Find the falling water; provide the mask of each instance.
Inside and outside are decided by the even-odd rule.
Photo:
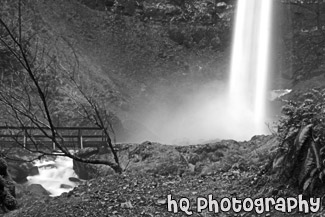
[[[265,110],[268,72],[269,66],[270,41],[271,29],[272,5],[272,0],[238,0],[235,24],[235,29],[233,42],[231,66],[230,81],[230,95],[229,97],[234,121],[242,127],[247,127],[247,124],[252,124],[252,133],[265,133]]]
[[[132,138],[140,142],[147,140],[157,141],[167,143],[186,144],[195,144],[213,141],[216,139],[224,139],[247,140],[253,136],[259,134],[265,134],[270,132],[265,123],[270,123],[270,118],[266,119],[267,116],[266,111],[267,95],[268,76],[270,51],[272,10],[274,0],[237,0],[237,7],[233,40],[230,80],[226,88],[222,81],[212,81],[199,88],[192,88],[195,90],[184,93],[182,88],[168,88],[162,90],[161,96],[167,95],[168,100],[161,100],[159,96],[154,102],[154,106],[148,110],[147,108],[141,108],[139,113],[137,122],[142,123],[148,130],[143,131],[139,130],[135,133],[136,137]],[[223,70],[216,69],[219,74]],[[181,96],[185,96],[180,100]]]

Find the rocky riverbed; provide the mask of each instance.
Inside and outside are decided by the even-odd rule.
[[[270,172],[270,158],[278,144],[277,138],[273,136],[255,136],[250,141],[240,142],[230,140],[190,146],[173,146],[147,142],[140,144],[128,144],[120,145],[120,154],[125,170],[121,175],[112,173],[102,167],[85,168],[79,165],[79,169],[88,174],[90,179],[82,183],[70,192],[54,198],[50,197],[40,190],[31,191],[27,189],[18,190],[19,209],[6,214],[5,216],[136,216],[187,216],[182,210],[177,213],[168,212],[167,195],[172,195],[173,199],[189,198],[190,206],[194,211],[192,216],[215,216],[215,213],[206,211],[200,213],[194,212],[197,208],[196,199],[211,194],[218,200],[225,197],[232,198],[282,197],[297,196],[299,192],[275,180]],[[217,216],[259,216],[253,212],[222,212]],[[271,209],[270,213],[266,212],[261,216],[284,216],[289,215]],[[298,212],[294,216],[301,216]]]

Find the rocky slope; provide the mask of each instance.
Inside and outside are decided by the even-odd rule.
[[[22,6],[22,30],[30,48],[30,53],[35,53],[37,49],[42,48],[45,54],[40,54],[39,61],[47,62],[52,66],[46,71],[51,72],[45,80],[53,80],[51,89],[55,89],[57,111],[53,114],[55,121],[62,125],[74,125],[85,124],[73,118],[74,109],[68,96],[76,95],[76,91],[68,84],[67,78],[54,75],[53,69],[59,69],[73,73],[86,91],[107,110],[114,112],[133,135],[137,134],[136,130],[144,128],[148,135],[153,134],[147,126],[142,127],[144,117],[159,109],[165,110],[182,109],[190,98],[201,90],[213,85],[217,88],[221,88],[227,76],[230,49],[233,6],[233,1],[218,2],[204,1],[189,2],[185,1],[116,1],[113,7],[111,1],[100,0],[95,2],[74,0],[70,1],[26,1]],[[2,2],[6,20],[17,20],[17,2]],[[112,121],[117,134],[120,132],[121,121]]]
[[[59,58],[63,58],[69,55],[69,44],[79,56],[80,65],[82,65],[80,73],[87,74],[92,82],[97,85],[107,104],[115,111],[114,106],[118,106],[118,111],[129,110],[130,106],[142,99],[155,95],[164,88],[175,88],[181,85],[189,87],[195,83],[200,85],[210,79],[222,78],[224,72],[215,73],[216,69],[224,67],[224,52],[228,49],[230,41],[230,15],[231,9],[227,10],[224,6],[216,9],[209,14],[207,5],[196,5],[192,7],[206,11],[199,12],[193,11],[190,20],[182,20],[182,14],[186,15],[179,6],[164,1],[159,4],[144,0],[139,7],[133,14],[127,14],[123,8],[114,10],[110,8],[104,10],[99,6],[94,6],[88,1],[55,1],[51,2],[41,1],[31,4],[39,20],[38,22],[42,29],[41,39],[45,40],[45,46],[53,46],[52,40],[56,40],[55,45],[59,52],[63,52]],[[211,16],[217,13],[217,9],[219,10],[218,16],[222,17],[214,21]],[[196,14],[198,20],[202,17],[203,21],[191,20]],[[197,73],[199,68],[202,73]],[[204,20],[203,14],[207,16]],[[72,62],[74,60],[68,56]]]
[[[94,178],[81,184],[72,191],[55,198],[40,196],[36,197],[28,194],[18,197],[20,209],[6,214],[5,216],[134,216],[187,216],[184,212],[173,213],[168,212],[167,201],[167,195],[171,194],[174,200],[184,197],[189,199],[193,216],[216,216],[213,212],[205,212],[201,213],[195,212],[197,207],[196,198],[205,197],[211,193],[218,200],[224,197],[242,199],[248,197],[254,198],[265,197],[296,197],[299,192],[283,184],[273,177],[269,170],[270,166],[269,158],[273,156],[278,143],[276,137],[270,136],[257,136],[246,142],[225,141],[194,146],[167,146],[145,143],[136,146],[135,151],[130,151],[131,160],[126,171],[122,174],[103,175],[99,174]],[[291,215],[272,210],[261,215],[251,212],[245,212],[235,213],[231,211],[217,214],[221,216],[318,216],[322,213],[308,215],[299,213],[295,210]],[[180,154],[184,157],[179,158]]]
[[[77,72],[88,92],[94,92],[93,96],[106,109],[114,112],[120,120],[112,121],[119,138],[133,136],[133,140],[142,141],[145,137],[153,139],[155,136],[151,126],[144,126],[147,116],[158,116],[162,113],[168,116],[178,113],[183,113],[184,107],[190,107],[188,102],[199,101],[192,96],[207,90],[212,95],[220,89],[224,89],[228,77],[234,9],[235,1],[180,1],[166,0],[162,1],[132,0],[117,1],[101,0],[92,1],[84,0],[75,0],[67,1],[58,0],[54,1],[26,1],[23,5],[23,29],[31,46],[41,47],[48,51],[48,55],[60,66]],[[323,5],[309,5],[307,9],[302,5],[277,2],[274,12],[273,63],[270,87],[275,89],[286,88],[297,90],[324,85],[323,66],[324,44],[322,38],[324,16],[318,10],[323,11]],[[69,100],[65,97],[58,99],[57,112],[54,116],[60,124],[73,125],[82,123],[73,120],[73,109],[68,113]],[[15,3],[3,2],[5,10],[7,6],[11,19],[16,21]],[[75,93],[65,85],[61,92]],[[147,136],[140,138],[134,137],[140,131]],[[65,84],[64,78],[57,83]],[[130,131],[125,134],[123,127]],[[1,61],[2,66],[7,61]]]

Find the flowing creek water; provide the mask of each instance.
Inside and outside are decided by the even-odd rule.
[[[63,157],[59,156],[54,161],[52,160],[35,161],[35,166],[39,167],[39,175],[31,176],[27,177],[28,181],[27,185],[28,184],[41,184],[46,190],[50,192],[50,196],[58,196],[65,192],[69,192],[78,184],[69,180],[70,177],[78,178],[73,169],[73,160],[67,157]]]

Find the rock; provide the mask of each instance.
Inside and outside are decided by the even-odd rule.
[[[73,188],[73,187],[67,184],[62,184],[61,183],[60,188],[67,189],[69,189]]]
[[[14,181],[12,179],[8,171],[8,165],[6,161],[2,158],[0,158],[0,205],[3,211],[12,210],[16,209],[18,205],[16,198],[15,187]]]
[[[4,199],[3,204],[7,209],[11,211],[12,210],[16,209],[18,205],[16,198],[12,195],[10,193],[7,189],[5,189],[4,194],[1,196],[4,196]]]
[[[16,196],[15,189],[15,184],[13,180],[12,180],[10,176],[0,176],[0,180],[1,184],[2,185],[7,189],[8,189],[11,195],[15,197]]]
[[[22,198],[20,197],[24,196],[25,190],[26,192],[26,187],[24,185],[15,183],[15,190],[16,198]]]
[[[0,158],[0,185],[1,189],[6,188],[4,189],[8,189],[9,193],[13,196],[15,197],[15,184],[9,173],[7,168],[7,164],[5,160],[2,158]]]
[[[17,161],[11,160],[13,161],[8,161],[8,170],[13,180],[18,183],[22,183],[27,182],[27,176],[29,176],[29,170],[35,166],[33,164],[29,162],[25,162]]]
[[[9,170],[11,175],[12,173],[12,177],[15,182],[19,183],[23,183],[28,181],[27,178],[28,174],[28,170],[25,170],[19,167],[19,165],[11,164],[9,164]]]
[[[128,167],[128,171],[137,171],[153,173],[153,174],[158,175],[166,176],[171,175],[178,175],[180,176],[185,173],[189,172],[189,165],[186,159],[180,153],[175,147],[164,145],[157,143],[149,142],[145,142],[136,146],[129,152],[130,156],[132,156],[131,160],[132,160]],[[135,159],[142,159],[139,161]]]
[[[172,28],[168,31],[168,35],[170,39],[180,45],[183,45],[186,39],[185,33],[186,32],[181,29],[173,28]]]
[[[188,166],[189,166],[189,171],[190,173],[194,173],[195,171],[195,165],[191,164],[190,162]]]
[[[158,199],[157,202],[158,205],[163,205],[167,204],[167,200],[164,198],[162,199]]]
[[[128,201],[124,203],[121,203],[121,208],[128,209],[132,209],[133,207],[130,201]]]
[[[37,166],[34,166],[28,170],[30,171],[28,172],[29,176],[32,176],[39,175],[39,170]]]
[[[50,194],[42,185],[38,184],[32,184],[30,185],[25,189],[35,196],[41,196],[39,197],[49,196]]]
[[[73,182],[77,182],[77,183],[81,182],[81,180],[75,177],[69,177],[69,181]]]
[[[88,180],[99,176],[103,176],[110,175],[114,173],[113,169],[107,165],[98,165],[86,163],[84,163],[73,160],[73,168],[75,172],[80,179]],[[110,160],[113,162],[113,159],[108,159],[108,156],[110,156],[110,154],[104,153],[97,153],[100,152],[96,149],[92,148],[87,148],[79,151],[77,155],[80,157],[87,158],[92,158]]]
[[[130,16],[134,15],[136,8],[136,4],[135,0],[126,0],[126,1],[124,0],[123,5],[124,8],[123,13],[126,15],[130,15]]]
[[[73,168],[78,177],[82,179],[87,180],[95,178],[99,176],[103,176],[110,175],[115,173],[113,169],[107,165],[99,165],[84,163],[76,161],[73,161]]]
[[[39,168],[39,169],[41,168],[44,169],[42,168],[47,169],[57,168],[57,165],[56,167],[55,163],[51,164],[49,164],[43,165],[37,168]]]

